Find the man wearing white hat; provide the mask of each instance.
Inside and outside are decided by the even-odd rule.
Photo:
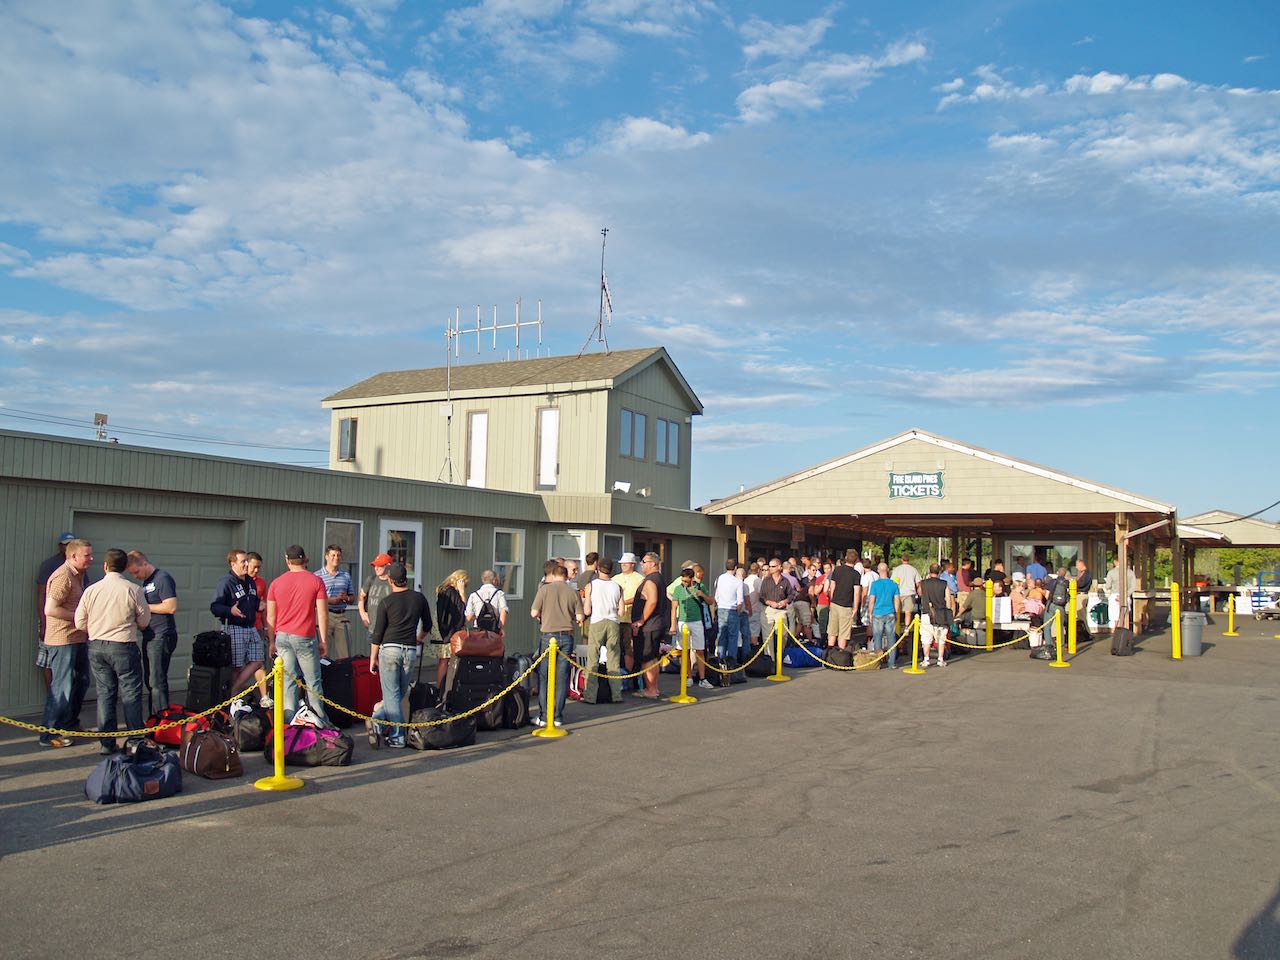
[[[644,581],[644,577],[636,568],[639,560],[633,552],[625,552],[619,560],[620,571],[611,578],[622,588],[622,604],[620,614],[621,648],[624,655],[625,672],[632,672],[639,666],[634,663],[632,648],[632,605],[640,586]]]

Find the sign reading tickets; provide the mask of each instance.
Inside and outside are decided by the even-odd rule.
[[[926,473],[902,473],[890,472],[889,477],[889,498],[905,498],[914,499],[943,497],[943,471]]]

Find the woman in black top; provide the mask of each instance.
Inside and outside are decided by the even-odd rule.
[[[436,603],[436,623],[442,643],[435,646],[438,653],[437,682],[438,686],[443,689],[448,668],[448,660],[451,654],[449,642],[454,633],[465,627],[465,615],[467,588],[469,577],[467,571],[460,569],[454,571],[438,585]]]

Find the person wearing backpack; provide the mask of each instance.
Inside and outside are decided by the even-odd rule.
[[[1055,632],[1056,616],[1058,612],[1062,613],[1062,629],[1066,632],[1068,621],[1068,609],[1070,601],[1070,581],[1063,570],[1055,580],[1051,589],[1049,603],[1045,610],[1043,617],[1044,630],[1043,635],[1045,644],[1052,644],[1056,636]]]
[[[468,624],[475,629],[487,631],[500,634],[504,633],[509,611],[505,595],[498,585],[498,576],[493,570],[484,570],[481,576],[482,584],[469,596],[465,610],[465,616]]]

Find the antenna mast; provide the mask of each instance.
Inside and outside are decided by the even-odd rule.
[[[611,326],[612,314],[612,305],[605,270],[605,249],[609,228],[601,228],[602,242],[601,255],[600,290],[600,301],[598,317],[596,323],[580,351],[578,357],[582,356],[593,341],[603,343],[606,355],[610,350],[607,338],[607,327]]]
[[[452,451],[452,428],[453,412],[451,386],[453,361],[460,355],[460,337],[475,334],[477,355],[481,350],[481,334],[492,334],[492,348],[496,350],[498,342],[497,335],[499,330],[514,329],[517,360],[519,355],[522,328],[537,326],[538,345],[542,344],[543,323],[541,298],[537,303],[537,320],[522,320],[521,315],[522,299],[516,299],[514,321],[507,323],[499,323],[498,306],[494,304],[491,324],[487,326],[483,324],[480,305],[476,306],[475,325],[462,329],[460,317],[460,307],[456,307],[454,317],[446,321],[446,402],[440,414],[446,418],[446,459],[436,480],[455,484]]]

